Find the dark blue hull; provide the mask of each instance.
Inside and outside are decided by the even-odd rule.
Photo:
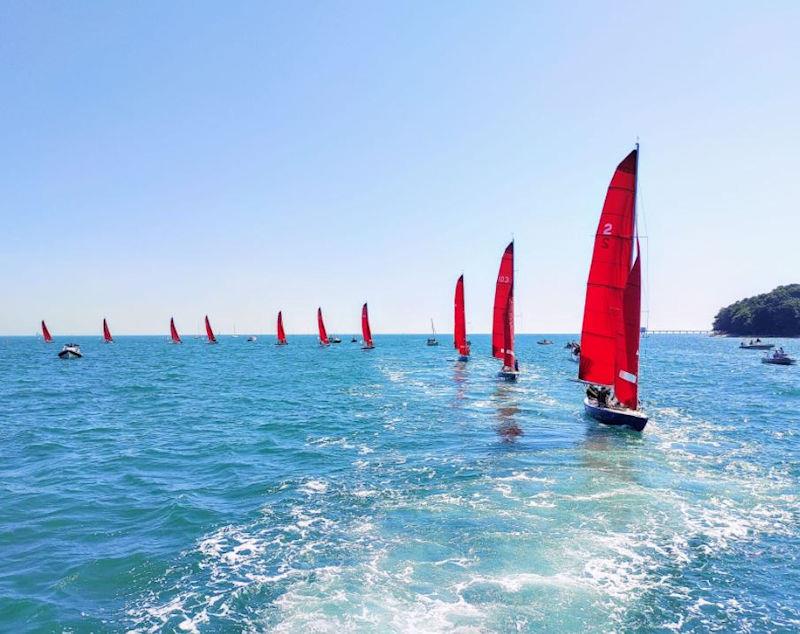
[[[642,431],[649,418],[640,412],[631,410],[622,410],[600,407],[589,402],[589,399],[584,399],[585,412],[593,418],[606,425],[621,426],[626,426],[637,431]]]
[[[519,372],[513,371],[502,371],[502,370],[498,373],[498,377],[504,380],[512,382],[516,382],[519,374]]]

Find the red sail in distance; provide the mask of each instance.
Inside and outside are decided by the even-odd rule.
[[[329,345],[329,341],[324,323],[323,318],[322,312],[320,307],[317,314],[318,322],[319,338],[320,344],[325,346]]]
[[[597,229],[587,287],[581,339],[579,378],[590,383],[610,386],[615,383],[616,338],[622,330],[623,294],[631,269],[631,259],[635,229],[635,204],[638,150],[633,150],[617,167],[609,186]]]
[[[106,319],[104,317],[103,322],[103,335],[105,343],[109,343],[114,342],[108,326]]]
[[[365,348],[370,348],[374,347],[370,328],[367,303],[364,303],[362,310],[362,335]]]
[[[514,319],[513,300],[514,278],[514,245],[513,240],[507,247],[502,257],[497,280],[494,307],[492,339],[492,353],[494,357],[503,360],[504,367],[515,368],[514,341]]]
[[[279,311],[277,321],[277,331],[278,345],[286,345],[287,343],[286,337],[283,324],[282,311]]]
[[[623,294],[623,303],[621,319],[622,330],[617,337],[615,362],[614,393],[619,402],[628,408],[634,410],[638,409],[638,378],[641,308],[641,271],[639,245],[637,239],[635,260],[629,275]]]
[[[42,320],[41,323],[42,332],[44,340],[44,342],[48,343],[52,343],[52,338],[44,320]]]
[[[174,322],[174,318],[170,318],[170,333],[172,342],[178,344],[182,343],[181,339],[175,326]]]
[[[454,305],[454,346],[458,351],[461,356],[469,356],[470,352],[466,337],[465,311],[464,288],[464,280],[462,274],[457,281],[455,292]]]
[[[205,325],[208,341],[208,342],[213,344],[217,343],[217,340],[212,329],[208,316],[206,314],[205,319]]]

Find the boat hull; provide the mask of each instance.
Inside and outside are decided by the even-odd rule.
[[[500,370],[497,375],[500,379],[511,382],[516,382],[519,375],[519,371],[508,371]]]
[[[769,350],[774,348],[774,344],[754,344],[752,345],[740,345],[739,348],[745,350]]]
[[[590,402],[588,398],[584,398],[584,405],[586,414],[598,421],[604,424],[612,426],[626,426],[640,432],[644,429],[648,421],[648,417],[642,413],[637,411],[626,409],[614,409],[601,407]]]
[[[770,358],[764,358],[760,361],[765,364],[780,365],[787,366],[796,364],[796,360],[792,358],[782,358],[778,359]]]
[[[465,355],[460,355],[458,359],[459,362],[468,362],[470,359],[470,357]]]
[[[75,359],[82,358],[83,354],[70,351],[62,351],[58,353],[59,358],[66,359]]]

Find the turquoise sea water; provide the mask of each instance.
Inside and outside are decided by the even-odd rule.
[[[423,336],[376,336],[376,350],[365,352],[346,338],[342,344],[320,350],[313,337],[293,337],[288,347],[224,337],[216,347],[189,338],[183,346],[168,346],[162,338],[124,337],[109,346],[94,338],[79,339],[86,358],[67,362],[55,357],[65,339],[48,346],[33,338],[1,339],[0,381],[0,631],[437,631],[780,630],[800,629],[800,367],[762,366],[757,352],[739,351],[735,340],[685,336],[650,336],[644,341],[641,397],[652,419],[642,434],[600,426],[582,416],[582,387],[568,380],[577,372],[557,335],[553,346],[537,346],[533,335],[517,338],[523,377],[515,386],[496,381],[498,362],[488,356],[488,336],[472,336],[475,359],[459,368],[447,337],[439,348],[427,348]]]

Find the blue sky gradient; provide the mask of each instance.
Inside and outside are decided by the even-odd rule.
[[[4,295],[0,334],[33,334],[44,317],[54,333],[94,334],[106,315],[115,334],[166,334],[170,314],[185,333],[196,330],[206,312],[220,332],[274,332],[276,312],[283,309],[288,334],[315,331],[316,306],[322,305],[330,333],[357,332],[362,301],[369,300],[374,332],[425,332],[432,316],[443,333],[452,331],[452,296],[458,274],[465,273],[469,331],[489,331],[493,285],[502,251],[512,235],[516,238],[518,331],[573,332],[579,329],[593,234],[611,172],[640,137],[640,186],[650,327],[707,327],[720,305],[800,279],[800,177],[800,3],[748,3],[504,3],[14,2],[0,4],[0,139],[0,206],[5,240],[0,256]]]

